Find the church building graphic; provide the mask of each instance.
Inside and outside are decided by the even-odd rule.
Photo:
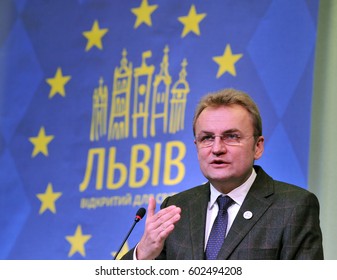
[[[152,51],[146,51],[142,53],[142,62],[139,67],[133,68],[133,63],[128,61],[126,48],[122,52],[122,58],[120,62],[120,66],[115,68],[113,75],[113,82],[110,105],[110,114],[108,114],[109,102],[108,86],[104,84],[104,78],[100,78],[98,87],[94,89],[92,100],[92,113],[90,133],[90,142],[98,141],[103,137],[107,137],[108,141],[126,139],[130,137],[130,131],[133,138],[143,137],[147,138],[150,131],[150,137],[155,137],[157,132],[174,134],[184,129],[185,112],[186,110],[187,96],[190,91],[189,84],[187,80],[187,61],[185,58],[181,64],[181,69],[178,80],[172,85],[172,78],[169,72],[169,47],[166,45],[163,51],[163,56],[158,73],[154,76],[156,66],[147,64],[152,56]],[[131,101],[133,101],[133,105],[131,109]]]

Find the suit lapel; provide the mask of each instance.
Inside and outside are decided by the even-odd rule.
[[[201,192],[193,198],[190,199],[188,204],[189,208],[190,218],[190,227],[192,247],[192,253],[193,259],[204,259],[204,243],[205,233],[206,215],[207,207],[209,200],[210,194],[210,190],[209,183],[207,183],[201,187]]]
[[[231,228],[219,253],[218,259],[227,259],[242,240],[248,233],[257,221],[258,221],[273,202],[272,196],[273,192],[273,182],[271,178],[259,167],[255,167],[257,172],[257,177],[253,184],[244,201],[233,223]],[[250,219],[248,215],[249,211],[252,215]]]

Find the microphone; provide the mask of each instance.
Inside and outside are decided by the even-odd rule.
[[[146,213],[146,209],[142,207],[143,208],[138,209],[138,210],[135,216],[134,222],[128,233],[125,238],[116,254],[114,258],[114,260],[116,260],[118,255],[119,254],[121,250],[128,238],[136,224],[144,217]]]

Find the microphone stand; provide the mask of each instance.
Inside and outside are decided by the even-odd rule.
[[[137,219],[137,217],[134,221],[134,222],[127,235],[121,245],[119,249],[115,255],[114,260],[116,260],[118,255],[120,252],[122,248],[127,240],[133,229],[137,223],[140,219]]]
[[[125,243],[132,231],[135,226],[144,216],[146,212],[146,209],[142,207],[143,208],[138,209],[138,210],[135,217],[134,222],[127,235],[121,245],[119,249],[115,255],[114,260],[116,260],[118,255],[120,252]]]

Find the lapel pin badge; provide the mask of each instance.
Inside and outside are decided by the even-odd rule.
[[[245,211],[243,215],[243,217],[247,220],[251,219],[253,215],[254,214],[250,211]]]

